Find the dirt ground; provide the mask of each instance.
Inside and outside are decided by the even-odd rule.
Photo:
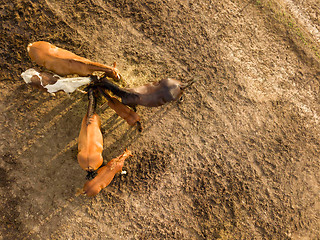
[[[320,56],[320,2],[316,0],[303,1],[293,0],[272,1],[222,0],[215,1],[179,0],[121,1],[85,0],[62,1],[54,0],[0,0],[0,67],[0,111],[0,239],[320,239]],[[47,41],[87,58],[109,65],[115,61],[126,81],[121,85],[130,87],[172,76],[182,81],[197,80],[195,84],[184,93],[184,102],[173,102],[157,108],[138,107],[144,128],[142,133],[129,126],[109,109],[97,109],[103,123],[105,163],[127,148],[135,154],[125,162],[126,175],[117,175],[110,185],[94,198],[75,196],[76,190],[84,185],[86,173],[77,164],[77,139],[82,119],[87,109],[87,98],[79,92],[70,95],[59,93],[54,97],[27,86],[19,75],[33,65],[25,50],[29,43],[40,40]]]

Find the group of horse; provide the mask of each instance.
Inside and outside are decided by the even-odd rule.
[[[39,41],[28,45],[27,50],[30,57],[33,62],[49,71],[42,71],[36,68],[30,68],[21,74],[24,81],[34,87],[53,94],[59,91],[63,91],[70,94],[82,86],[87,85],[84,92],[88,95],[88,107],[87,112],[82,121],[81,128],[78,140],[78,162],[81,168],[88,172],[88,180],[78,194],[85,194],[88,196],[95,196],[112,181],[116,173],[121,172],[125,159],[131,155],[131,151],[126,149],[121,155],[111,160],[104,167],[102,154],[103,150],[103,138],[101,130],[101,121],[99,116],[96,112],[97,98],[99,94],[107,100],[108,106],[112,109],[131,126],[137,125],[139,131],[143,131],[139,116],[136,112],[136,106],[140,105],[148,107],[157,107],[169,102],[177,100],[181,97],[184,90],[194,82],[183,83],[175,79],[167,78],[160,81],[133,88],[122,88],[113,83],[123,79],[115,64],[111,67],[90,60],[79,56],[67,50],[55,46],[49,42]],[[102,76],[93,75],[94,72],[103,72]],[[69,75],[79,75],[76,77],[66,77]]]

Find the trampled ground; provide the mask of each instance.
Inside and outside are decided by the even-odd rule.
[[[5,239],[320,239],[320,233],[320,169],[319,158],[320,126],[320,64],[319,55],[320,1],[239,1],[235,0],[213,1],[122,1],[84,0],[64,1],[4,0],[0,6],[1,26],[0,64],[1,68],[0,121],[0,238]],[[138,108],[145,129],[142,133],[129,126],[109,109],[99,109],[104,133],[104,158],[105,162],[120,154],[126,147],[135,154],[125,162],[126,175],[117,175],[111,184],[95,198],[75,197],[75,192],[84,185],[86,173],[77,164],[77,139],[82,119],[87,109],[87,99],[80,92],[68,96],[60,92],[54,97],[27,86],[19,75],[33,65],[25,50],[29,43],[40,40],[47,41],[87,58],[109,65],[115,61],[126,81],[123,85],[131,87],[173,76],[181,81],[198,80],[184,93],[184,102],[175,102],[156,108]]]

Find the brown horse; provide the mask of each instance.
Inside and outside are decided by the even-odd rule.
[[[101,127],[101,121],[99,116],[95,112],[96,102],[93,89],[89,87],[88,92],[88,98],[89,100],[87,113],[86,114],[82,121],[81,128],[78,140],[78,156],[77,156],[79,164],[81,168],[89,172],[93,172],[101,166],[103,162],[102,154],[103,148],[103,137],[100,129]]]
[[[169,78],[164,79],[160,81],[145,85],[134,88],[121,88],[104,78],[94,80],[94,84],[110,91],[121,98],[123,104],[130,106],[134,108],[138,105],[149,107],[156,107],[172,101],[178,100],[182,95],[184,90],[195,82],[183,83],[175,79]]]
[[[101,190],[109,185],[113,179],[116,173],[122,171],[125,159],[130,156],[132,156],[130,151],[126,149],[124,153],[116,158],[115,158],[111,160],[104,166],[99,169],[98,172],[97,176],[93,179],[89,181],[86,182],[83,188],[79,193],[85,194],[88,196],[94,196],[98,194]]]
[[[36,62],[39,65],[61,76],[64,76],[73,74],[77,74],[80,76],[87,76],[91,75],[94,71],[100,71],[105,72],[107,76],[116,80],[120,80],[121,76],[115,66],[111,67],[95,62],[89,60],[64,49],[56,47],[48,42],[43,41],[40,41],[29,44],[27,48],[28,53],[32,61]]]

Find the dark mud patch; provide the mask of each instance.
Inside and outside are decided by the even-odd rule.
[[[0,222],[0,226],[3,230],[0,235],[5,239],[22,239],[26,231],[23,223],[19,219],[20,214],[19,206],[21,201],[22,201],[20,197],[15,195],[12,190],[12,187],[15,183],[15,179],[10,176],[5,168],[0,168],[0,189],[1,195],[0,216],[1,220]],[[10,153],[3,155],[2,160],[9,164],[15,164],[15,160]]]
[[[164,153],[160,151],[150,150],[145,149],[140,152],[136,150],[133,155],[125,164],[123,169],[127,171],[127,175],[120,175],[118,180],[116,180],[115,184],[119,184],[123,186],[127,191],[138,192],[146,192],[156,190],[158,184],[168,168],[170,167],[171,160],[169,155]]]

